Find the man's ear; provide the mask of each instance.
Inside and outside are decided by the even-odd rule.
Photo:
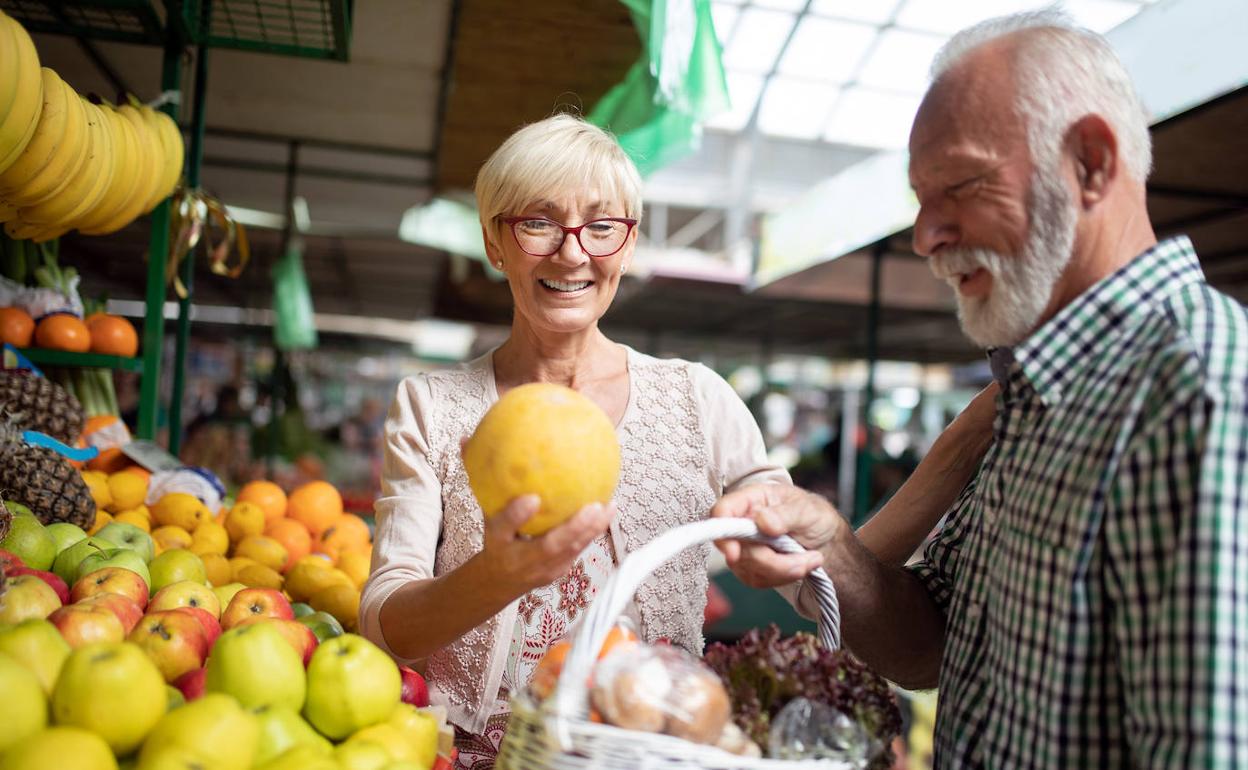
[[[1119,167],[1118,153],[1119,149],[1117,138],[1111,126],[1099,115],[1089,114],[1074,123],[1068,135],[1070,147],[1072,151],[1081,204],[1085,207],[1090,207],[1104,199],[1117,176]]]

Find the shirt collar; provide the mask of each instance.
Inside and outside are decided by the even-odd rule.
[[[1194,249],[1187,236],[1177,236],[1161,241],[1079,296],[1016,347],[989,353],[995,376],[999,366],[1005,376],[1014,360],[1042,400],[1049,405],[1060,402],[1064,388],[1100,357],[1118,338],[1130,317],[1155,305],[1184,286],[1205,279]],[[1000,357],[1001,362],[992,362],[992,356]]]

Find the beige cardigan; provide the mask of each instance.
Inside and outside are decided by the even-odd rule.
[[[362,593],[360,632],[388,651],[379,621],[380,608],[393,591],[409,581],[428,579],[454,570],[483,548],[483,516],[469,488],[458,450],[460,439],[470,435],[485,412],[497,399],[491,353],[455,368],[406,379],[400,385],[386,424],[387,445],[381,497],[376,504],[377,523],[371,575]],[[702,518],[721,493],[749,483],[790,481],[786,471],[768,462],[760,432],[744,404],[725,381],[703,365],[677,360],[661,360],[627,349],[630,384],[629,402],[617,428],[622,454],[621,478],[614,499],[619,511],[609,533],[618,559],[670,528]],[[507,650],[515,623],[517,602],[424,661],[432,702],[446,706],[451,722],[472,733],[481,733],[498,696]],[[703,642],[701,629],[707,583],[708,546],[686,552],[662,567],[636,592],[635,601],[644,639],[665,638],[700,655]]]

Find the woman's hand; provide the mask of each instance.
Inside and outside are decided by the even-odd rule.
[[[538,537],[530,538],[519,534],[519,528],[540,509],[540,499],[534,495],[526,495],[514,499],[498,514],[487,519],[485,525],[484,547],[480,557],[485,568],[502,584],[513,588],[518,596],[534,588],[546,585],[566,574],[576,557],[592,542],[606,531],[617,510],[613,503],[587,505],[569,520]]]

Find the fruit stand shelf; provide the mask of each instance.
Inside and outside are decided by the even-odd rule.
[[[136,357],[124,357],[91,353],[77,353],[59,350],[37,348],[21,349],[22,354],[33,363],[48,366],[59,366],[114,369],[131,372],[143,372],[143,359]]]
[[[0,8],[19,21],[30,31],[137,44],[160,45],[165,42],[165,18],[174,13],[182,38],[195,44],[307,58],[348,60],[353,0],[213,0],[209,22],[202,22],[203,0],[165,1],[159,10],[148,0],[0,0]]]

